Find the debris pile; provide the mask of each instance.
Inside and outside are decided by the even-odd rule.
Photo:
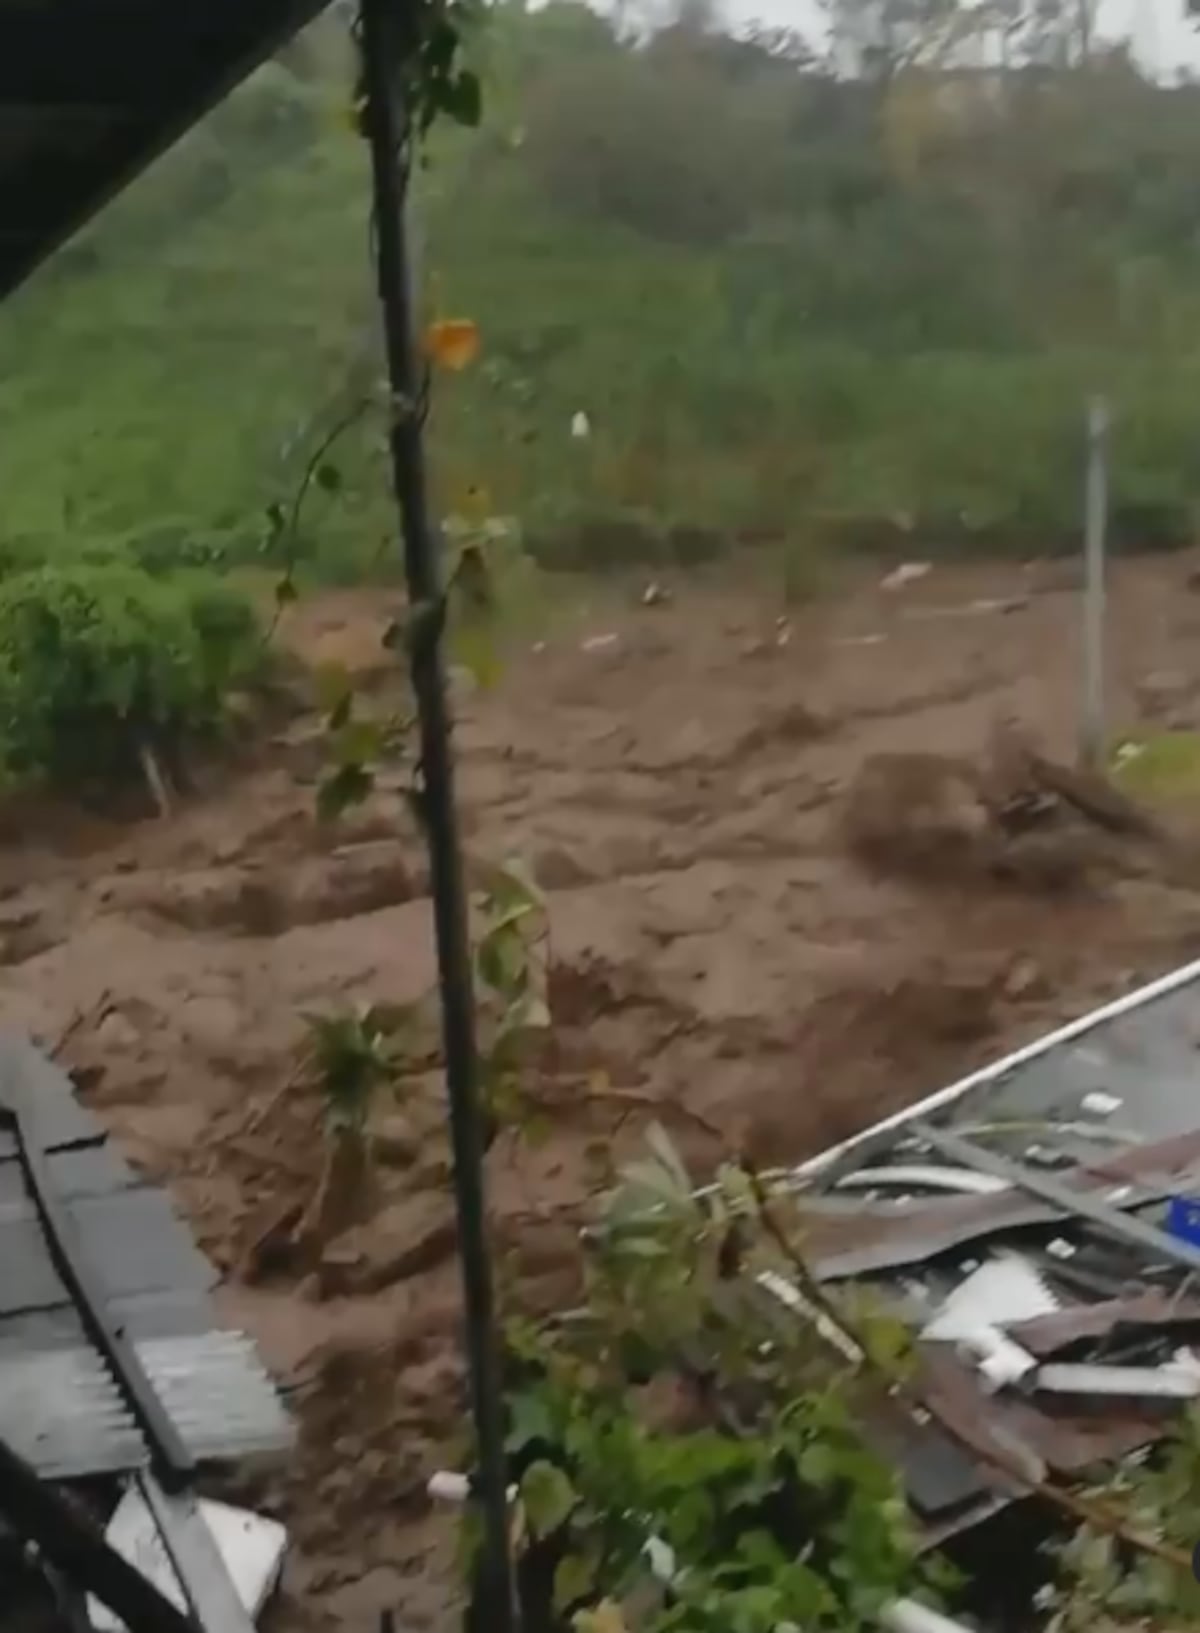
[[[1101,775],[1055,761],[1038,750],[1014,727],[1005,722],[996,729],[990,749],[982,762],[935,752],[883,753],[868,757],[848,787],[838,818],[845,844],[858,860],[875,872],[955,883],[990,879],[1037,891],[1071,890],[1088,885],[1100,877],[1139,868],[1164,839],[1155,819]]]
[[[870,1571],[860,1551],[849,1568],[835,1550],[864,1526],[862,1458],[837,1477],[841,1513],[829,1534],[819,1529],[845,1442],[833,1418],[795,1447],[774,1431],[833,1398],[863,1445],[899,1477],[917,1542],[903,1572],[879,1580],[878,1625],[966,1633],[919,1601],[932,1560],[975,1563],[953,1606],[998,1633],[1070,1594],[1065,1548],[1089,1535],[1191,1582],[1191,1556],[1151,1502],[1118,1498],[1200,1391],[1200,1078],[1200,962],[1091,1015],[850,1139],[795,1171],[763,1172],[749,1156],[727,1164],[698,1192],[664,1130],[650,1129],[647,1160],[627,1166],[600,1219],[584,1231],[600,1300],[552,1323],[539,1395],[534,1347],[522,1349],[511,1403],[521,1439],[508,1464],[524,1601],[536,1606],[535,1552],[553,1579],[618,1489],[622,1516],[637,1514],[654,1594],[684,1596],[697,1573],[742,1559],[737,1523],[757,1516],[783,1559],[804,1548],[801,1565],[836,1595],[843,1579]],[[665,1543],[677,1514],[679,1468],[690,1468],[696,1437],[732,1461],[698,1465],[721,1526]],[[666,1460],[660,1484],[633,1458],[614,1489],[606,1450],[627,1431]],[[743,1462],[765,1483],[762,1509],[722,1508],[722,1479]],[[1027,1558],[1015,1563],[997,1538],[1025,1525]],[[429,1493],[460,1501],[465,1482],[437,1475]],[[609,1588],[603,1561],[581,1595]]]
[[[1096,1465],[1114,1464],[1163,1438],[1183,1404],[1200,1399],[1200,1029],[1200,966],[1191,966],[949,1089],[810,1164],[792,1203],[809,1275],[825,1289],[855,1283],[906,1323],[916,1342],[915,1395],[929,1415],[929,1427],[899,1453],[913,1508],[933,1544],[966,1530],[1018,1497],[1066,1489]]]

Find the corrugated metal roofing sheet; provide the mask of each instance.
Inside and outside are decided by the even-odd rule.
[[[80,1107],[67,1076],[21,1039],[0,1040],[0,1105],[33,1110],[32,1125],[46,1143],[45,1169],[76,1229],[111,1316],[130,1336],[135,1353],[186,1448],[198,1460],[223,1460],[288,1449],[294,1437],[289,1420],[249,1338],[221,1330],[209,1297],[216,1275],[161,1189],[147,1185],[130,1169],[96,1120]],[[0,1147],[0,1437],[44,1475],[62,1478],[134,1470],[146,1464],[150,1450],[108,1364],[92,1343],[75,1301],[62,1280],[8,1129],[8,1147]]]

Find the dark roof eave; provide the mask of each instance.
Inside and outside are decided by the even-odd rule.
[[[27,168],[18,166],[0,174],[0,218],[7,224],[0,245],[0,300],[9,295],[137,177],[242,82],[326,8],[330,0],[234,0],[222,10],[213,0],[207,0],[210,10],[201,50],[186,53],[181,74],[151,89],[149,98],[121,111],[125,116],[113,122],[109,142],[100,142],[84,160],[45,174],[35,155]],[[21,230],[22,202],[32,197],[39,199],[38,216],[29,228]],[[6,58],[4,10],[0,5],[0,59]],[[7,57],[9,67],[20,71],[21,63]],[[103,100],[104,84],[96,85],[97,98]],[[0,91],[0,112],[7,103]]]

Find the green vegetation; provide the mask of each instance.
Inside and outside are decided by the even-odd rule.
[[[1133,796],[1153,803],[1196,798],[1200,793],[1200,736],[1190,731],[1176,730],[1144,734],[1120,742],[1111,759],[1111,773],[1115,782]]]
[[[640,38],[566,0],[535,11],[501,0],[477,50],[486,96],[481,130],[438,127],[420,184],[420,253],[433,316],[475,318],[485,342],[478,365],[440,384],[431,433],[442,508],[460,512],[479,489],[491,514],[519,515],[540,559],[573,562],[708,554],[730,537],[771,534],[930,551],[1061,545],[1076,529],[1083,395],[1105,389],[1117,408],[1116,490],[1126,538],[1148,544],[1188,535],[1200,483],[1195,451],[1200,382],[1200,250],[1194,180],[1200,161],[1200,86],[1150,84],[1123,51],[1102,49],[1078,23],[1087,6],[988,7],[964,1],[839,0],[833,8],[843,75],[794,35],[733,36],[694,2]],[[316,445],[375,385],[365,152],[351,127],[353,68],[340,20],[329,19],[243,89],[0,315],[0,483],[6,496],[2,540],[46,555],[79,538],[127,538],[145,550],[237,561],[290,549],[266,511],[289,500]],[[296,546],[321,576],[353,577],[387,559],[392,526],[377,421],[368,414],[334,446],[330,482],[309,493]],[[591,436],[570,434],[584,410]]]
[[[774,1633],[793,1627],[840,1630],[880,1626],[884,1606],[901,1597],[954,1607],[970,1588],[948,1556],[921,1547],[899,1468],[878,1453],[878,1437],[891,1416],[924,1401],[941,1431],[970,1450],[963,1428],[917,1383],[911,1332],[872,1291],[819,1286],[806,1268],[790,1202],[739,1161],[723,1164],[703,1192],[696,1192],[677,1151],[660,1127],[650,1127],[645,1156],[619,1170],[595,1226],[585,1233],[584,1298],[570,1314],[535,1326],[519,1318],[508,1327],[507,1451],[519,1499],[514,1517],[524,1626],[535,1633]],[[1200,1414],[1183,1417],[1162,1446],[1126,1461],[1107,1483],[1070,1493],[1017,1456],[1004,1470],[1042,1501],[1044,1583],[1031,1610],[1051,1633],[1081,1633],[1086,1627],[1196,1627],[1200,1594],[1191,1567],[1200,1443]],[[469,1559],[478,1541],[478,1517],[470,1515],[463,1535]],[[772,1289],[790,1287],[785,1308]]]
[[[556,1328],[510,1329],[509,1450],[524,1519],[523,1624],[542,1633],[613,1632],[773,1633],[786,1626],[848,1630],[876,1625],[881,1607],[903,1593],[949,1589],[955,1579],[943,1561],[921,1558],[898,1472],[870,1449],[858,1424],[903,1384],[908,1364],[896,1323],[877,1312],[850,1314],[818,1292],[819,1306],[841,1339],[832,1347],[754,1286],[753,1271],[782,1269],[794,1283],[800,1270],[774,1240],[780,1223],[753,1175],[730,1163],[704,1198],[696,1198],[678,1153],[660,1128],[649,1131],[647,1157],[623,1170],[590,1246],[586,1308]]]
[[[70,561],[13,573],[0,581],[0,748],[5,776],[12,781],[46,780],[69,787],[119,783],[147,773],[148,755],[177,767],[186,744],[219,728],[227,692],[252,678],[263,655],[252,607],[234,590],[204,572],[185,572],[157,579],[136,565],[117,561]]]

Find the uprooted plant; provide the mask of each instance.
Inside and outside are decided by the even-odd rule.
[[[373,1185],[370,1137],[371,1120],[383,1094],[394,1091],[404,1068],[404,1035],[413,1014],[407,1006],[365,1005],[349,1011],[307,1016],[302,1073],[321,1095],[326,1144],[322,1173],[316,1192],[299,1229],[300,1238],[321,1247],[370,1214]]]
[[[394,1098],[406,1076],[428,1065],[424,1019],[431,994],[410,1004],[364,1004],[306,1016],[297,1077],[284,1087],[304,1086],[316,1092],[321,1107],[324,1148],[320,1181],[298,1228],[297,1239],[318,1249],[371,1214],[374,1196],[372,1128],[389,1097]],[[550,1021],[546,1000],[548,934],[543,899],[518,862],[489,869],[487,884],[476,902],[475,975],[486,1032],[480,1050],[485,1109],[493,1128],[525,1125],[529,1115],[520,1087],[529,1049],[547,1031]]]

